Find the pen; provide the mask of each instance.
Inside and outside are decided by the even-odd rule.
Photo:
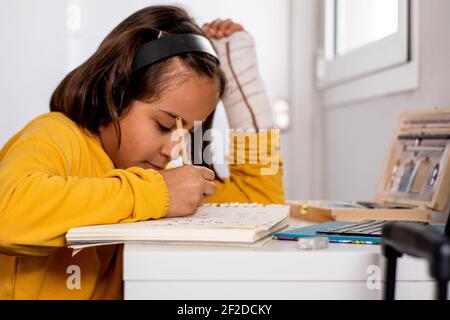
[[[183,164],[189,164],[189,161],[186,149],[184,134],[183,126],[181,117],[177,117],[176,119],[176,123],[177,129],[178,129],[180,134],[179,138],[179,142],[181,145],[182,160]]]

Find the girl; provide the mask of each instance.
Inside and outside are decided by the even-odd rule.
[[[222,97],[231,128],[254,129],[271,128],[270,107],[255,64],[254,44],[251,37],[240,25],[228,20],[216,20],[200,29],[183,9],[172,6],[155,6],[142,9],[124,20],[107,36],[93,56],[65,77],[54,92],[50,102],[51,112],[33,120],[4,146],[0,154],[0,299],[122,299],[122,245],[85,249],[73,257],[71,250],[65,247],[65,234],[70,228],[98,224],[123,223],[193,214],[198,206],[206,202],[241,202],[284,203],[281,167],[272,175],[261,175],[260,170],[268,165],[260,162],[249,164],[230,164],[230,179],[216,177],[212,167],[206,163],[175,168],[167,167],[179,143],[172,140],[172,132],[176,127],[176,118],[181,116],[186,130],[194,131],[194,121],[202,121],[203,130],[210,129],[215,108]],[[160,45],[162,40],[178,34],[192,34],[210,38],[214,43],[221,65],[213,54],[195,51],[174,55],[137,69],[137,57],[148,43]],[[246,160],[256,148],[248,143],[234,145],[234,151],[244,148]],[[260,132],[248,133],[249,138],[259,138]]]

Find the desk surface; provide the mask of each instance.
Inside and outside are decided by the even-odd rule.
[[[344,253],[361,254],[377,254],[381,253],[381,246],[377,245],[363,245],[341,244],[330,244],[328,248],[324,250],[310,251],[302,251],[298,249],[296,241],[282,241],[274,239],[260,247],[246,247],[211,245],[162,245],[130,244],[125,244],[125,251],[128,257],[133,257],[137,255],[144,257],[148,255],[152,256],[159,252],[165,254],[177,253],[194,254],[196,255],[216,253],[225,255],[231,253],[241,255],[265,255],[269,252],[277,254],[286,254],[289,252],[294,252],[298,255],[303,255],[310,256],[336,253],[340,254]],[[292,229],[315,224],[292,219],[291,218],[288,229]]]
[[[216,252],[222,254],[230,253],[237,254],[266,254],[270,252],[284,254],[291,252],[301,255],[319,255],[335,253],[370,254],[381,254],[381,245],[364,245],[338,244],[330,243],[327,249],[311,251],[307,250],[299,250],[296,241],[284,241],[272,239],[271,241],[260,247],[246,247],[211,245],[179,245],[135,244],[125,244],[125,250],[126,252],[133,255],[138,254],[142,256],[148,255],[152,255],[158,252],[169,253],[173,252],[180,253],[188,253],[196,254]]]
[[[273,240],[262,247],[241,247],[127,244],[124,249],[124,267],[123,274],[125,299],[377,299],[381,298],[381,289],[370,289],[367,283],[374,275],[379,283],[383,280],[384,259],[379,245],[330,244],[328,249],[315,251],[300,251],[295,241]],[[398,270],[399,292],[403,298],[432,298],[434,288],[429,278],[428,266],[425,261],[409,257],[399,259]],[[290,228],[308,225],[308,223],[292,220]]]

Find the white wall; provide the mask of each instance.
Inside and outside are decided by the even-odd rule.
[[[0,12],[0,106],[1,113],[0,120],[0,145],[4,144],[13,134],[35,116],[48,111],[48,105],[51,92],[62,78],[65,73],[66,38],[65,19],[65,2],[58,0],[42,0],[38,1],[20,0],[2,1]]]
[[[305,199],[318,199],[322,197],[322,178],[324,160],[321,153],[323,145],[322,140],[322,113],[318,93],[315,86],[315,57],[317,48],[320,43],[320,25],[319,21],[320,9],[319,0],[292,0],[291,21],[291,54],[292,70],[290,78],[290,86],[292,102],[291,114],[292,124],[289,134],[285,138],[285,151],[287,155],[288,169],[286,183],[288,192],[287,197],[292,200]]]
[[[398,119],[401,113],[405,111],[431,108],[435,106],[450,107],[450,38],[448,34],[450,27],[450,0],[418,0],[420,67],[420,88],[414,91],[328,109],[323,109],[324,132],[323,155],[324,160],[323,171],[323,197],[330,199],[364,200],[369,199],[373,196]]]

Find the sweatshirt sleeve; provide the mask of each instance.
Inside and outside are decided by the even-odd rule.
[[[165,215],[169,206],[169,193],[163,178],[157,171],[132,168],[125,170],[113,170],[100,177],[61,176],[62,167],[67,165],[66,157],[70,158],[70,154],[64,154],[53,145],[44,140],[29,139],[14,145],[0,162],[0,252],[12,255],[24,255],[47,256],[56,248],[65,246],[65,235],[69,228],[91,225],[133,222],[160,218]]]
[[[230,139],[230,148],[226,158],[229,165],[230,173],[230,177],[226,179],[222,182],[216,179],[215,182],[217,189],[216,193],[205,200],[206,203],[213,203],[234,202],[247,203],[256,202],[264,204],[285,204],[285,194],[283,180],[283,164],[280,157],[279,146],[279,130],[270,130],[257,133],[251,133],[231,134]]]

